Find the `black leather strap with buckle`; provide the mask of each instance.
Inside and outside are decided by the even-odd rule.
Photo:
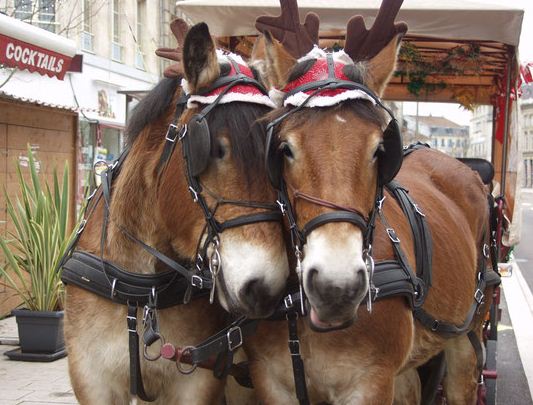
[[[240,317],[225,328],[196,346],[190,349],[189,353],[193,364],[198,364],[207,361],[208,359],[221,353],[233,352],[242,345],[245,337],[255,333],[259,321],[246,318],[245,316]]]
[[[129,339],[130,376],[130,393],[133,395],[138,397],[142,400],[148,402],[153,402],[157,398],[147,395],[144,387],[142,378],[140,362],[139,345],[139,336],[137,332],[137,304],[128,302],[127,305],[128,309],[127,316],[127,323]]]

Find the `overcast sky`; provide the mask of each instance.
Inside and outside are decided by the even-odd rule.
[[[522,62],[528,61],[533,62],[533,0],[484,0],[483,3],[487,4],[491,3],[494,4],[513,5],[524,9],[525,11],[519,48],[519,57]],[[470,112],[463,109],[458,104],[442,103],[419,103],[419,114],[423,115],[444,116],[462,125],[469,125],[469,121],[471,116]],[[408,115],[412,115],[416,114],[416,103],[404,103],[404,114]]]

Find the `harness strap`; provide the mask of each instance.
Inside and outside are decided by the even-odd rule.
[[[393,180],[385,186],[398,202],[402,210],[407,217],[410,225],[414,241],[416,264],[416,275],[423,280],[426,288],[425,294],[432,283],[432,240],[431,233],[424,214],[419,207],[408,194],[408,190],[404,187],[400,185],[397,181]]]
[[[474,331],[472,330],[467,333],[467,335],[476,355],[476,367],[479,375],[478,379],[479,383],[482,383],[482,373],[484,365],[484,361],[483,350],[480,340]]]
[[[483,304],[485,296],[484,292],[487,286],[497,285],[500,282],[499,277],[495,277],[495,272],[487,269],[485,265],[484,249],[483,246],[480,250],[478,278],[474,295],[474,301],[467,314],[465,321],[460,325],[456,325],[449,322],[438,320],[436,319],[422,308],[418,308],[413,311],[414,317],[426,327],[439,334],[445,337],[451,337],[466,333],[469,329],[472,321],[479,308]],[[485,238],[481,239],[484,243]]]
[[[245,337],[254,334],[258,324],[258,320],[254,320],[241,316],[228,326],[198,345],[189,350],[191,360],[193,364],[198,364],[206,361],[211,357],[222,353],[233,352],[242,345]],[[222,378],[226,373],[217,377]]]
[[[156,308],[161,309],[182,304],[189,287],[190,283],[173,270],[166,271],[155,274],[141,274],[124,271],[113,263],[106,261],[105,275],[99,257],[83,251],[74,251],[64,264],[61,276],[63,283],[76,285],[91,292],[120,304],[127,305],[127,302],[135,302],[139,307],[148,304],[150,295],[154,292],[158,295]],[[207,295],[209,290],[194,288],[192,292],[195,298]]]
[[[353,212],[345,211],[334,211],[318,215],[305,224],[301,231],[304,240],[313,230],[328,223],[339,222],[347,222],[351,223],[359,228],[363,234],[365,233],[367,228],[367,224],[364,218],[361,214]]]
[[[292,363],[296,394],[300,405],[308,405],[309,403],[308,393],[306,383],[304,363],[301,356],[300,347],[300,342],[297,331],[297,325],[298,313],[296,309],[294,309],[287,313],[288,328],[289,336],[288,345]]]
[[[137,331],[137,308],[136,304],[128,302],[128,307],[127,324],[129,336],[129,346],[130,368],[130,393],[133,395],[138,397],[142,400],[148,402],[153,402],[156,398],[147,395],[143,383],[140,365],[139,344],[139,337]]]

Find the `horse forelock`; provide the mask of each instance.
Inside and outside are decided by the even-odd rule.
[[[265,123],[259,119],[269,111],[268,107],[258,104],[243,102],[234,102],[218,105],[207,117],[207,121],[210,129],[211,141],[211,156],[217,156],[217,152],[218,144],[215,139],[218,133],[224,132],[229,138],[231,146],[231,155],[237,167],[247,180],[257,176],[257,173],[264,173],[264,160],[266,132]]]

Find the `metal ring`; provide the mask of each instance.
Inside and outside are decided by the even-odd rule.
[[[183,363],[181,363],[181,358],[188,352],[196,348],[193,346],[187,346],[183,348],[179,357],[177,357],[176,361],[176,365],[179,372],[185,375],[186,375],[190,374],[196,370],[197,366],[197,364],[193,364],[188,368],[183,367]]]
[[[161,356],[161,349],[165,342],[164,338],[160,333],[156,333],[156,336],[159,338],[155,341],[159,340],[161,342],[161,346],[159,350],[155,356],[151,357],[148,353],[147,348],[148,350],[148,345],[144,344],[144,351],[143,349],[144,358],[149,361],[154,361],[158,360]]]

